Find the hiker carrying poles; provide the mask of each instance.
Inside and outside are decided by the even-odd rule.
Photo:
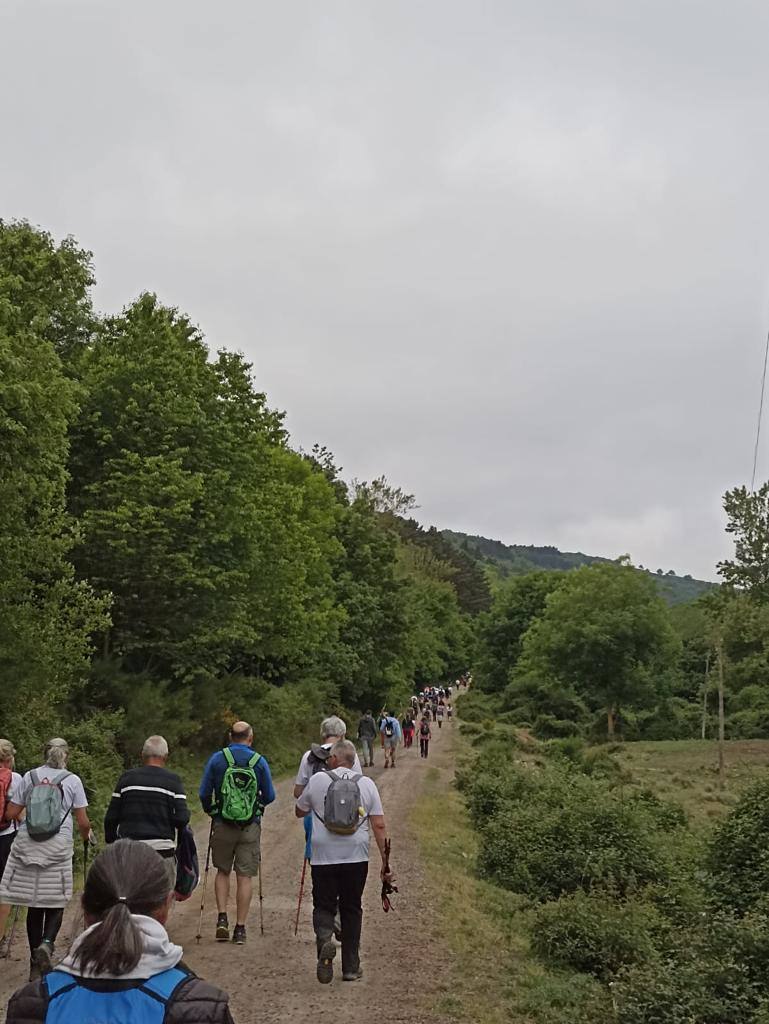
[[[202,891],[200,911],[198,931],[196,937],[196,943],[199,944],[202,937],[202,926],[204,911],[206,891],[209,873],[211,850],[211,841],[213,833],[214,823],[212,818],[210,827],[206,857],[203,888]]]

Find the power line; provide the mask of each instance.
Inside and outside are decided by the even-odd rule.
[[[758,417],[751,483],[751,492],[754,492],[761,430],[763,413],[767,371],[767,367],[769,360],[769,334],[768,332],[766,345],[762,379],[761,392]]]

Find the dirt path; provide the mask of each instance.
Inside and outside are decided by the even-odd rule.
[[[430,1013],[433,998],[445,985],[450,968],[433,935],[431,902],[437,897],[427,886],[409,813],[422,788],[428,767],[448,769],[451,763],[451,727],[435,731],[428,761],[420,759],[418,749],[400,750],[396,770],[383,771],[381,750],[377,752],[379,765],[369,772],[380,789],[393,846],[393,865],[401,892],[394,899],[397,910],[385,917],[379,899],[378,854],[372,844],[371,871],[365,893],[362,949],[363,981],[352,984],[342,983],[338,968],[333,986],[320,986],[315,977],[315,950],[311,922],[311,886],[308,872],[298,938],[293,931],[304,846],[302,825],[295,817],[289,779],[278,786],[278,801],[267,810],[263,835],[264,877],[264,938],[259,933],[258,900],[252,907],[247,944],[240,947],[213,942],[216,913],[210,872],[201,945],[195,943],[200,903],[199,891],[186,903],[176,907],[168,927],[172,939],[185,947],[185,961],[199,975],[229,991],[235,1024],[317,1024],[319,1011],[332,1005],[352,1021],[386,1007],[388,1022],[440,1024],[442,1019]],[[10,994],[26,980],[27,958],[25,935],[18,934],[11,959],[0,962],[0,1006],[4,1012]],[[70,914],[60,937],[60,948],[65,949],[74,914]],[[207,830],[201,829],[198,840],[202,858],[205,854]],[[414,957],[419,960],[418,987],[414,987]],[[450,778],[450,771],[441,771],[441,777]]]

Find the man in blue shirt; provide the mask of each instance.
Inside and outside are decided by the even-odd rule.
[[[380,730],[383,742],[385,759],[384,765],[385,769],[396,766],[395,759],[395,753],[398,745],[402,738],[402,733],[400,723],[395,715],[394,710],[390,710],[388,714],[381,719]]]
[[[276,799],[268,762],[253,750],[253,730],[247,722],[236,722],[231,728],[229,746],[213,754],[207,763],[199,791],[203,811],[212,816],[211,853],[213,863],[216,868],[215,891],[218,914],[216,933],[216,941],[228,941],[230,936],[227,912],[231,873],[234,867],[236,875],[236,925],[233,931],[232,941],[240,945],[246,941],[245,926],[252,897],[253,879],[260,871],[260,851],[261,819],[263,808]],[[252,772],[256,780],[258,798],[246,822],[226,821],[222,814],[222,787],[227,771],[233,767],[247,772],[238,771],[239,781],[248,780],[248,772]]]

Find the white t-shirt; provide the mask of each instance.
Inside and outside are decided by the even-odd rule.
[[[295,785],[306,786],[313,776],[309,762],[309,757],[312,750],[308,750],[302,757],[295,781]],[[362,774],[362,768],[356,751],[355,759],[352,770],[356,773]],[[326,749],[330,749],[333,744],[321,744]]]
[[[22,782],[22,777],[19,773],[12,771],[12,778],[6,796],[6,802],[20,803],[21,801],[15,798],[18,794],[18,789]],[[5,836],[16,831],[19,825],[14,822],[8,827],[0,831],[0,836]]]
[[[327,831],[323,822],[325,796],[332,780],[327,772],[319,772],[313,776],[296,803],[300,810],[311,812],[313,823],[312,846],[312,862],[313,866],[369,861],[369,842],[371,831],[367,816],[383,814],[381,799],[376,786],[370,778],[361,775],[358,781],[361,797],[361,802],[367,817],[353,835],[341,835]],[[335,769],[338,775],[349,778],[359,773],[345,767]]]
[[[62,807],[63,820],[59,834],[63,837],[71,839],[73,835],[73,810],[87,807],[88,803],[81,779],[77,775],[71,774],[61,782],[61,789],[63,794]],[[32,771],[26,773],[14,793],[13,802],[24,805],[33,787]],[[39,783],[47,779],[53,782],[65,771],[44,765],[35,769]]]

